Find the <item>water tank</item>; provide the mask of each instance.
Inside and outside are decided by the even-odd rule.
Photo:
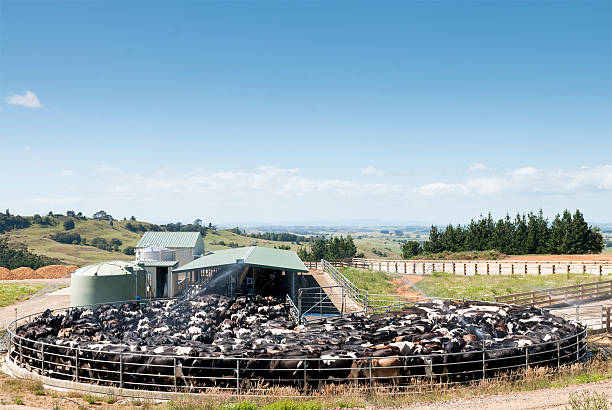
[[[145,272],[143,268],[129,262],[121,261],[110,261],[83,267],[73,272],[71,276],[71,306],[77,306],[90,305],[129,300],[135,300],[137,296],[144,296],[145,282]]]

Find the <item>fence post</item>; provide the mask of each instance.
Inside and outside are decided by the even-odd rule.
[[[579,361],[580,353],[579,336],[577,333],[576,338],[576,361]]]
[[[173,360],[174,379],[174,391],[177,392],[177,360],[175,356]]]
[[[489,275],[489,264],[487,261],[486,266],[486,274]]]
[[[579,305],[576,305],[576,321],[579,321],[580,320],[579,309]]]
[[[582,273],[585,274],[586,274],[586,266],[583,262],[582,264],[582,268],[583,266]]]
[[[238,359],[236,363],[236,394],[239,395],[240,395],[240,368],[239,363],[240,365],[240,360]]]
[[[79,352],[78,348],[75,348],[75,371],[74,369],[75,376],[75,380],[78,384],[79,380],[79,371],[78,373],[79,365],[78,360],[79,356],[78,352]]]
[[[474,266],[474,274],[477,275],[478,275],[478,263],[475,263]]]
[[[560,367],[560,343],[558,342],[556,343],[557,347],[557,367]]]
[[[602,276],[602,265],[599,265],[599,275]]]
[[[426,263],[424,262],[423,261],[422,268],[422,272],[424,276],[426,272],[426,265],[425,267]]]
[[[298,324],[302,323],[301,322],[302,312],[302,289],[299,289],[298,292]]]
[[[319,288],[319,304],[320,318],[322,318],[323,302],[323,298],[322,294],[323,292],[322,288]],[[332,291],[331,288],[330,291]]]
[[[566,273],[569,274],[570,274],[570,265],[568,264],[566,268]]]
[[[611,331],[610,316],[610,306],[607,306],[606,309],[606,328],[607,332],[609,332]]]
[[[123,355],[120,351],[119,358],[119,368],[120,366],[119,372],[120,378],[119,382],[120,384],[120,388],[123,388],[124,386],[124,382],[123,378],[124,374],[123,369]]]
[[[416,270],[417,270],[416,266],[416,262],[414,262],[413,265],[413,274],[417,274]]]
[[[372,376],[372,359],[370,358],[368,359],[369,375],[369,382],[371,388],[373,383]]]
[[[539,263],[537,266],[537,271],[538,275],[541,275],[541,266]]]
[[[483,344],[482,361],[482,373],[483,371],[482,379],[485,380],[486,376],[486,366],[485,349],[484,342],[483,340]]]
[[[456,266],[455,262],[452,262],[452,272],[454,276],[456,272]]]
[[[41,375],[44,376],[44,343],[41,343]]]
[[[527,263],[525,263],[524,268],[524,274],[527,275],[528,273],[528,267]]]
[[[464,277],[467,273],[466,272],[466,265],[468,264],[464,263],[463,266],[463,271]]]
[[[555,274],[556,273],[555,270],[556,269],[554,263],[552,265],[552,274]]]
[[[528,370],[529,366],[529,357],[528,346],[526,346],[525,349],[525,367],[526,371]]]
[[[498,262],[498,273],[501,277],[502,273],[502,267],[501,263]]]
[[[511,275],[514,275],[514,265],[515,264],[511,263]]]
[[[307,361],[305,358],[303,361],[303,392],[306,392],[307,390]]]
[[[341,290],[342,299],[341,304],[341,313],[340,315],[342,319],[342,317],[344,312],[345,306],[345,295],[344,288],[342,285]]]

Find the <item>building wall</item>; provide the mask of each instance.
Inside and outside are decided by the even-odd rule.
[[[175,258],[174,260],[178,261],[178,265],[179,267],[185,264],[194,260],[193,253],[193,248],[173,248],[175,254]]]

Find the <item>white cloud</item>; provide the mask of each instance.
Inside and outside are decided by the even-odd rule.
[[[27,153],[28,152],[31,150],[31,146],[27,145],[24,147],[24,149]]]
[[[23,106],[31,108],[41,108],[42,106],[38,98],[34,93],[27,89],[23,95],[14,94],[9,96],[6,100],[8,104],[12,105],[16,105]]]
[[[384,175],[384,171],[375,167],[376,166],[371,165],[367,167],[363,169],[362,169],[361,173],[362,175],[373,176],[382,176]]]
[[[484,164],[478,163],[473,163],[475,164],[471,164],[468,168],[469,171],[483,171],[487,170],[487,168]]]
[[[30,202],[38,204],[56,205],[60,205],[71,204],[79,202],[83,200],[82,198],[71,197],[68,197],[64,198],[34,198],[30,200]]]
[[[114,167],[104,164],[100,164],[95,167],[96,171],[100,172],[101,173],[115,173],[120,171],[119,168]]]
[[[161,170],[152,174],[140,175],[125,174],[120,178],[109,179],[111,192],[123,195],[179,195],[202,194],[231,198],[243,197],[248,199],[251,194],[263,194],[271,199],[275,197],[284,198],[295,198],[307,195],[333,195],[343,198],[362,195],[405,195],[406,189],[400,186],[387,184],[362,184],[347,180],[337,179],[323,179],[319,180],[303,177],[297,169],[288,169],[266,166],[262,166],[249,171],[225,171],[209,172],[199,169],[183,174],[174,173],[166,170]]]
[[[53,173],[53,175],[55,175],[65,177],[69,177],[73,176],[73,171],[71,170],[64,170]]]
[[[590,191],[612,190],[612,165],[603,165],[601,166],[587,167],[583,166],[577,169],[564,169],[544,170],[531,167],[523,167],[504,174],[478,178],[470,178],[458,183],[450,183],[438,182],[420,186],[415,190],[419,193],[426,196],[471,195],[481,195],[486,196],[508,194],[540,194],[559,195]]]

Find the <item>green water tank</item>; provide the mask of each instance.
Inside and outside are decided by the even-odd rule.
[[[144,295],[146,273],[143,268],[133,263],[122,261],[110,261],[83,267],[73,272],[71,276],[71,306],[76,306],[93,305],[121,301],[134,300],[139,296]]]

